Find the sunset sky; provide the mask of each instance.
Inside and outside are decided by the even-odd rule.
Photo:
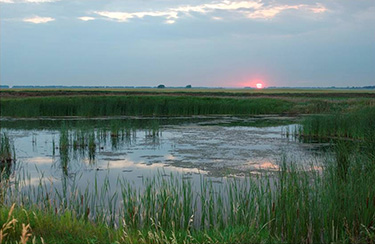
[[[2,85],[68,85],[154,86],[161,84],[168,86],[185,86],[234,87],[255,86],[260,82],[267,86],[293,86],[300,87],[323,86],[354,86],[375,85],[375,0],[335,0],[309,1],[283,0],[279,1],[263,0],[242,1],[226,0],[219,1],[195,0],[62,0],[0,0],[1,35],[0,40],[0,77]]]

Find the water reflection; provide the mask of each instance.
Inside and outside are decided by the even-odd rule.
[[[177,125],[162,125],[158,122],[147,122],[148,127],[138,128],[133,126],[129,119],[122,122],[106,120],[106,126],[94,128],[63,126],[57,130],[37,130],[7,129],[14,139],[17,150],[26,171],[33,177],[41,170],[48,177],[52,177],[61,181],[72,179],[77,175],[82,175],[81,179],[89,179],[92,172],[110,171],[113,178],[123,175],[136,181],[144,175],[152,175],[159,170],[165,170],[169,172],[182,172],[188,174],[203,174],[216,177],[254,173],[261,171],[276,171],[280,168],[278,162],[282,154],[304,159],[295,161],[301,164],[316,158],[315,145],[301,143],[290,135],[298,128],[297,124],[270,127],[228,126],[217,125],[217,123],[225,123],[226,118],[229,124],[239,119],[221,117],[210,122],[206,120],[195,123],[185,123]]]
[[[279,168],[280,168],[278,164],[267,161],[263,162],[255,163],[254,162],[250,162],[250,165],[256,169],[260,170],[273,171],[279,170]]]

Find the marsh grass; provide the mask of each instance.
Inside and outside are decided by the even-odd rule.
[[[14,146],[8,135],[5,133],[1,133],[0,131],[0,181],[4,178],[8,178],[11,174],[12,173],[12,169],[14,166],[16,162],[16,154]],[[0,198],[4,197],[3,196],[3,192],[1,188],[1,183],[0,186]]]
[[[235,235],[249,238],[255,242],[314,243],[349,242],[353,243],[374,242],[375,198],[375,166],[367,156],[357,154],[354,148],[350,153],[328,159],[324,167],[317,169],[313,167],[308,170],[297,167],[283,160],[279,171],[273,174],[266,174],[241,178],[223,178],[223,184],[217,185],[208,178],[202,177],[199,183],[184,179],[182,175],[170,175],[166,176],[162,173],[150,178],[144,178],[142,186],[137,187],[123,178],[117,178],[116,185],[112,185],[107,177],[101,186],[96,179],[85,188],[79,187],[74,180],[67,186],[55,186],[42,179],[38,185],[29,185],[25,179],[4,180],[9,183],[1,203],[2,206],[10,206],[14,203],[26,209],[31,209],[64,221],[71,225],[77,221],[90,225],[95,223],[107,225],[113,238],[121,243],[175,243],[227,242],[240,241]],[[343,162],[343,157],[347,157],[344,171],[340,166]],[[38,234],[46,240],[48,233]],[[335,150],[347,150],[344,146]],[[122,189],[114,192],[110,189]],[[34,230],[32,222],[30,229]]]
[[[64,125],[59,130],[58,143],[55,142],[55,136],[52,140],[52,155],[59,159],[54,161],[53,166],[57,168],[61,168],[63,175],[70,176],[76,173],[77,163],[83,160],[87,160],[90,165],[96,164],[96,157],[97,153],[110,147],[114,151],[124,147],[126,145],[131,145],[136,141],[137,135],[137,131],[143,131],[146,141],[151,145],[156,146],[160,144],[159,140],[162,132],[161,131],[158,121],[149,121],[147,124],[143,125],[143,129],[139,129],[137,124],[133,125],[131,120],[121,121],[116,120],[111,122],[110,126],[106,128],[101,128],[95,129],[82,127],[70,128]]]
[[[15,203],[17,207],[15,213],[24,225],[17,225],[3,240],[8,243],[19,241],[24,227],[25,238],[30,232],[39,244],[42,239],[49,243],[101,243],[105,242],[132,243],[297,243],[375,243],[375,162],[374,158],[375,136],[373,125],[373,109],[368,109],[338,116],[318,117],[309,118],[301,129],[304,133],[322,137],[335,137],[357,140],[339,140],[332,147],[332,151],[322,166],[316,167],[300,168],[282,158],[277,172],[239,178],[223,178],[220,185],[203,176],[198,183],[184,179],[183,175],[173,174],[167,176],[162,172],[152,177],[144,178],[141,186],[136,186],[120,176],[114,184],[107,177],[101,184],[96,177],[86,186],[79,186],[78,181],[73,178],[59,185],[41,177],[38,184],[33,184],[26,174],[16,174],[13,178],[5,177],[0,180],[0,226],[6,226],[10,221],[6,218]],[[62,128],[58,145],[68,155],[74,151],[100,150],[100,142],[131,138],[133,132],[131,125],[122,126],[115,123],[107,130],[98,130],[94,133],[86,130],[74,131]],[[160,132],[151,124],[146,135],[156,138]],[[67,156],[62,165],[69,169],[70,156]]]
[[[291,108],[291,103],[282,99],[264,98],[246,99],[224,98],[169,96],[73,96],[69,97],[39,97],[15,99],[2,99],[0,102],[2,116],[21,117],[56,116],[85,116],[89,117],[102,116],[124,115],[137,116],[177,116],[200,115],[225,114],[261,114],[282,113],[287,111]]]
[[[10,140],[10,139],[6,133],[0,133],[0,165],[10,164],[16,160],[15,154],[15,150],[13,145]]]
[[[302,123],[302,131],[301,131],[304,136],[309,136],[323,138],[333,138],[366,140],[368,138],[373,140],[375,131],[375,107],[369,107],[346,113],[338,113],[330,115],[322,115],[310,116],[305,119]]]
[[[59,145],[57,148],[54,139],[52,140],[53,150],[58,149],[60,150],[60,155],[66,158],[67,162],[69,159],[69,155],[76,159],[80,156],[85,158],[87,155],[90,161],[94,161],[96,152],[103,149],[106,144],[109,140],[114,151],[124,144],[130,144],[137,138],[137,131],[143,131],[147,139],[148,138],[158,138],[161,134],[161,130],[157,121],[152,121],[142,129],[132,125],[131,122],[127,121],[125,123],[116,121],[111,124],[109,128],[88,129],[84,127],[73,128],[67,129],[64,125],[59,131]]]

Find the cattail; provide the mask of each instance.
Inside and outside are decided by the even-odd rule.
[[[273,202],[272,207],[272,212],[275,212],[275,202]]]

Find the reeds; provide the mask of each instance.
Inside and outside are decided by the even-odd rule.
[[[0,181],[0,206],[10,208],[14,203],[26,209],[36,211],[46,216],[53,216],[68,226],[73,226],[78,221],[82,221],[83,225],[104,224],[112,230],[110,239],[122,243],[229,243],[238,242],[244,239],[249,242],[310,243],[330,243],[334,242],[361,243],[375,243],[375,164],[374,155],[375,141],[373,109],[368,109],[338,116],[318,117],[306,120],[301,130],[307,135],[326,136],[346,139],[337,141],[322,167],[300,168],[282,158],[278,172],[242,178],[221,178],[222,184],[217,184],[203,176],[198,183],[184,179],[183,175],[174,174],[166,175],[162,172],[150,178],[144,178],[142,186],[136,186],[120,176],[114,185],[107,176],[102,183],[96,178],[86,186],[80,186],[74,178],[70,178],[70,184],[63,183],[56,186],[41,178],[38,184],[32,185],[28,178],[16,173],[15,178],[3,177]],[[95,158],[95,152],[100,149],[102,142],[110,141],[115,149],[117,144],[132,138],[135,132],[130,124],[112,123],[107,130],[99,129],[95,131],[82,129],[74,130],[62,129],[58,145],[64,174],[69,176],[69,166],[75,152],[79,154],[91,151],[91,157]],[[145,134],[151,138],[157,138],[160,132],[157,123],[150,125]],[[2,140],[2,151],[14,153],[9,138]],[[35,223],[24,225],[24,240],[26,240]],[[9,221],[1,217],[0,226],[6,226]],[[16,234],[11,240],[18,240],[20,235]],[[357,139],[357,143],[347,139]]]
[[[2,188],[3,184],[1,180],[4,179],[8,178],[11,174],[12,173],[12,169],[16,162],[16,154],[14,146],[12,142],[6,133],[1,133],[1,131],[0,131],[0,203],[1,205],[1,200],[4,196],[4,192]]]
[[[86,116],[90,117],[101,116],[125,115],[136,116],[175,116],[225,114],[261,114],[282,113],[288,111],[292,103],[282,99],[264,98],[243,99],[227,98],[194,97],[172,96],[74,96],[72,97],[46,97],[11,99],[2,99],[0,102],[2,116],[23,117],[52,116]]]
[[[344,177],[342,172],[334,158],[328,159],[325,166],[321,169],[308,170],[295,167],[284,160],[281,164],[280,170],[274,174],[264,174],[260,176],[250,176],[243,178],[223,178],[220,185],[214,183],[208,178],[202,177],[198,185],[192,181],[184,179],[182,175],[171,175],[165,176],[162,172],[154,177],[143,179],[143,186],[137,187],[123,178],[118,178],[116,185],[112,185],[107,177],[101,185],[96,179],[85,188],[79,187],[74,179],[67,188],[54,187],[41,179],[41,184],[32,186],[22,179],[15,180],[15,186],[8,188],[3,202],[5,206],[15,202],[27,208],[64,216],[68,220],[81,219],[98,223],[106,223],[114,228],[125,230],[129,242],[141,239],[145,242],[157,238],[166,239],[190,240],[189,242],[205,233],[212,239],[229,238],[230,230],[225,238],[217,234],[232,229],[234,232],[242,228],[253,233],[267,233],[266,239],[279,242],[295,243],[299,242],[314,243],[328,243],[338,241],[365,242],[374,241],[375,197],[375,167],[365,155],[357,156],[354,151],[348,158]],[[139,229],[141,234],[133,236]],[[110,189],[121,189],[114,192]]]
[[[0,165],[10,164],[16,160],[15,153],[15,149],[6,133],[0,133]]]
[[[305,119],[302,123],[302,130],[301,132],[303,136],[331,139],[350,139],[365,140],[373,135],[375,130],[374,123],[375,125],[375,107],[368,107],[362,109],[346,113],[340,113],[329,115],[322,115],[310,116]]]

